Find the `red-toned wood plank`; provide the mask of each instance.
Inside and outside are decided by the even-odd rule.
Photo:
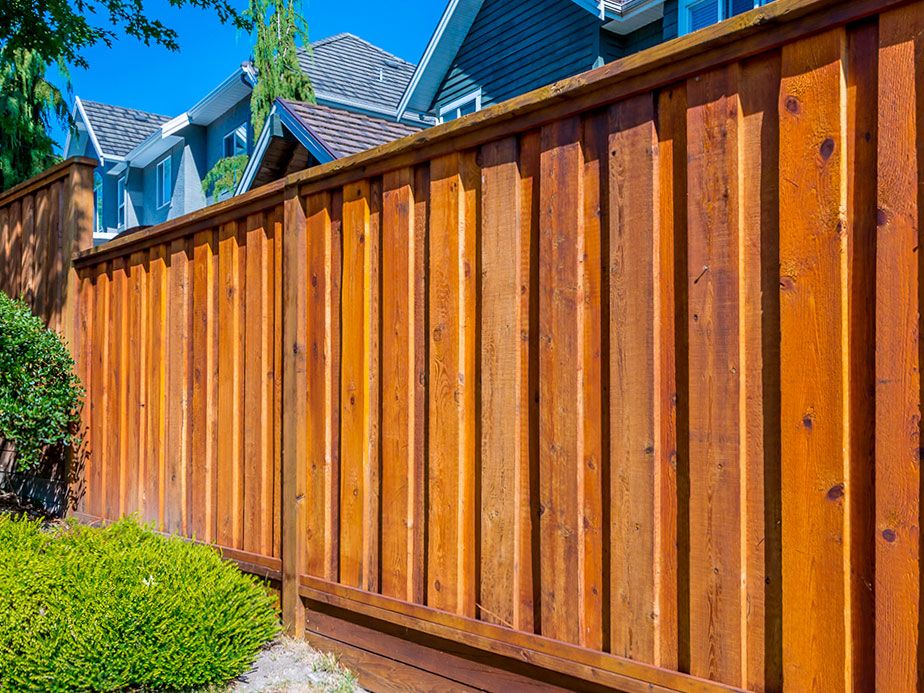
[[[166,307],[166,265],[167,247],[162,245],[151,248],[148,267],[148,306],[147,393],[145,410],[147,418],[147,452],[145,460],[144,485],[142,504],[144,521],[162,523],[164,503],[163,494],[165,419]]]
[[[34,301],[35,279],[34,257],[35,253],[34,196],[29,195],[22,198],[22,270],[20,286],[20,293],[25,303],[31,307]]]
[[[474,616],[475,608],[475,499],[475,371],[475,304],[477,183],[473,178],[473,153],[447,155],[433,161],[430,168],[429,317],[429,511],[427,604],[457,613]]]
[[[686,388],[686,315],[682,312],[686,303],[686,228],[687,224],[686,145],[686,84],[682,83],[657,93],[658,134],[657,159],[659,172],[657,206],[659,227],[655,284],[656,408],[657,464],[661,470],[659,489],[660,537],[658,594],[658,632],[655,663],[667,669],[680,669],[681,618],[685,619],[682,637],[689,639],[688,609],[680,609],[681,600],[689,604],[689,587],[681,581],[680,552],[681,529],[688,540],[689,532],[689,513],[680,513],[679,459],[681,455],[681,442],[688,440],[687,430],[680,431],[689,419],[681,416],[681,387]]]
[[[584,461],[583,440],[584,413],[582,392],[583,342],[585,327],[582,262],[584,253],[583,210],[581,193],[584,165],[580,140],[580,119],[573,118],[548,125],[542,129],[541,159],[539,257],[539,329],[540,349],[539,490],[541,570],[541,633],[547,637],[576,644],[583,643],[582,625],[586,586],[582,550],[582,474]]]
[[[645,94],[612,106],[609,113],[609,303],[609,372],[611,456],[611,652],[655,664],[660,644],[660,576],[661,530],[660,495],[666,467],[656,408],[657,357],[663,344],[655,332],[659,306],[654,284],[660,247],[657,145],[653,96]]]
[[[370,186],[366,180],[345,188],[343,197],[343,291],[341,315],[343,320],[341,401],[342,405],[341,432],[342,449],[340,503],[340,580],[353,587],[368,587],[367,520],[376,490],[369,487],[369,469],[375,462],[372,456],[371,381],[371,365],[369,351],[371,345],[373,240],[370,236]]]
[[[43,321],[47,323],[47,317],[45,313],[46,300],[48,295],[49,269],[47,262],[49,240],[48,236],[49,228],[49,206],[47,189],[41,189],[34,195],[34,227],[35,241],[32,261],[33,283],[33,297],[30,306],[35,314],[41,317]]]
[[[780,79],[780,56],[777,52],[742,63],[740,84],[739,155],[739,210],[740,265],[743,270],[740,283],[741,382],[744,389],[743,406],[742,446],[746,516],[743,535],[746,547],[744,560],[747,601],[743,684],[751,691],[774,691],[782,689],[781,634],[782,605],[781,594],[779,475],[779,254],[778,239],[779,217],[778,173],[779,161],[779,131],[778,94]]]
[[[216,537],[218,544],[240,548],[242,534],[242,489],[241,476],[243,438],[242,379],[244,365],[241,340],[244,329],[243,303],[244,279],[241,273],[241,265],[246,256],[242,249],[236,221],[221,226],[218,236],[218,442],[218,462],[216,495],[217,513]]]
[[[89,480],[89,500],[88,507],[93,514],[104,518],[107,512],[107,484],[110,460],[108,446],[109,416],[108,409],[109,373],[108,358],[109,305],[111,296],[108,267],[105,263],[96,268],[93,295],[94,300],[93,309],[94,314],[92,344],[92,362],[93,376],[91,380],[93,388],[90,393],[90,402],[92,409],[91,419],[93,427],[91,434],[92,476]]]
[[[274,447],[273,462],[274,468],[273,499],[273,556],[281,558],[281,534],[282,498],[281,493],[282,465],[283,379],[284,367],[283,346],[284,342],[283,281],[284,218],[282,207],[276,206],[271,214],[273,254],[274,318],[273,354],[274,384],[273,443]]]
[[[147,288],[145,278],[145,253],[138,251],[130,255],[127,262],[127,338],[125,407],[126,425],[124,514],[140,513],[146,446],[145,434],[146,424],[144,397],[146,380],[145,355],[148,324],[145,318],[147,307]]]
[[[339,297],[332,293],[333,259],[332,255],[333,235],[331,221],[332,197],[328,192],[307,198],[307,282],[306,286],[307,308],[306,324],[308,353],[306,390],[307,404],[307,467],[310,502],[307,512],[307,571],[310,575],[332,579],[337,576],[336,535],[338,530],[334,522],[334,510],[339,501],[339,482],[333,463],[333,442],[336,401],[333,390],[333,311],[339,311]]]
[[[922,119],[920,106],[924,69],[924,6],[917,2],[881,15],[879,26],[878,109],[878,214],[876,274],[875,438],[876,444],[875,493],[875,682],[877,690],[915,690],[920,686],[921,668],[920,614],[921,574],[920,562],[921,484],[920,470],[921,364],[920,330],[921,292],[920,243],[922,167]]]
[[[851,580],[848,561],[850,542],[845,519],[853,494],[863,492],[850,486],[849,469],[850,422],[847,410],[847,302],[846,249],[845,110],[843,71],[846,39],[844,30],[837,29],[786,45],[782,50],[782,83],[780,93],[781,420],[782,442],[781,478],[783,569],[783,681],[792,690],[845,690],[850,666],[847,594]]]
[[[414,563],[423,547],[415,544],[416,532],[414,512],[414,496],[422,491],[422,479],[415,474],[417,452],[415,441],[417,406],[416,397],[416,340],[425,338],[416,332],[416,302],[421,299],[417,294],[413,169],[400,169],[385,176],[383,181],[382,264],[386,269],[382,278],[382,370],[381,374],[382,392],[382,461],[382,562],[381,589],[383,594],[403,599],[411,599],[416,590]]]
[[[167,299],[165,361],[165,434],[164,511],[163,521],[164,531],[177,534],[185,534],[187,526],[187,494],[189,451],[188,422],[189,398],[188,382],[190,325],[189,272],[188,244],[186,239],[179,239],[171,242],[169,249],[169,262],[167,272]]]
[[[742,447],[742,403],[741,286],[743,271],[740,265],[738,126],[740,67],[733,66],[709,72],[687,82],[688,108],[688,257],[690,412],[690,578],[691,674],[735,685],[742,685],[746,597],[744,590],[743,532],[747,509],[742,497],[746,477]]]
[[[125,390],[128,365],[127,342],[127,284],[124,258],[113,259],[110,286],[110,302],[107,364],[109,428],[107,439],[107,483],[106,518],[119,519],[124,511],[125,502],[127,467],[126,411]]]

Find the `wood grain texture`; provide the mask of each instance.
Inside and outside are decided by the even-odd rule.
[[[609,343],[611,467],[611,590],[612,627],[611,652],[643,661],[656,662],[660,641],[660,549],[661,535],[660,496],[664,469],[660,461],[662,452],[655,401],[656,385],[656,318],[658,309],[654,282],[660,245],[657,147],[652,94],[646,94],[615,105],[609,111],[609,297]]]
[[[783,47],[780,99],[780,183],[781,397],[782,462],[781,469],[783,572],[783,677],[786,687],[796,690],[838,690],[847,689],[850,611],[845,592],[850,584],[849,563],[848,507],[855,492],[849,478],[850,423],[847,402],[847,342],[846,211],[845,95],[842,69],[846,40],[844,30],[834,30]]]
[[[875,501],[875,607],[876,689],[881,690],[915,690],[921,683],[920,599],[921,589],[920,551],[921,351],[920,341],[921,281],[920,238],[922,166],[922,134],[924,127],[921,116],[924,63],[921,34],[924,29],[924,8],[917,2],[881,16],[879,27],[878,221],[876,255],[876,277],[875,434],[876,438]]]
[[[429,305],[429,459],[428,463],[429,525],[427,603],[452,612],[473,616],[475,612],[475,441],[475,276],[477,269],[475,253],[477,186],[473,179],[474,167],[473,156],[467,153],[449,155],[432,162],[430,172]]]
[[[773,53],[742,63],[739,88],[740,114],[738,129],[739,167],[739,227],[741,387],[741,431],[744,523],[742,536],[744,545],[743,565],[747,603],[744,642],[742,686],[754,691],[782,690],[781,631],[782,623],[779,482],[780,439],[779,406],[779,176],[779,134],[778,89],[781,65],[779,53]]]
[[[331,206],[332,196],[326,193],[307,198],[307,313],[305,322],[307,354],[307,411],[312,413],[303,425],[307,426],[307,468],[310,499],[307,514],[307,571],[310,575],[331,579],[336,578],[338,562],[334,510],[339,501],[339,482],[333,460],[335,409],[333,370],[333,312],[340,299],[333,294],[332,275],[332,251],[333,239]]]
[[[417,341],[426,338],[417,328],[417,303],[424,298],[417,293],[417,275],[423,270],[417,263],[414,181],[414,170],[402,169],[384,176],[382,226],[382,335],[381,409],[382,421],[381,497],[382,511],[382,563],[381,586],[383,594],[411,601],[420,591],[420,574],[413,566],[422,549],[414,498],[423,492],[423,478],[418,474],[417,418]]]
[[[371,391],[371,361],[370,356],[373,290],[373,241],[370,235],[370,186],[368,180],[350,186],[343,194],[343,267],[342,324],[341,436],[342,454],[340,496],[340,579],[347,585],[369,588],[368,523],[375,489],[370,487],[369,470],[378,461],[373,457],[371,401],[376,394]]]
[[[583,606],[585,602],[585,575],[582,570],[583,422],[582,371],[585,322],[583,300],[583,261],[584,247],[582,194],[583,166],[579,119],[574,118],[549,125],[542,129],[540,203],[539,259],[540,418],[539,423],[539,476],[540,550],[545,558],[541,563],[541,633],[548,637],[576,644],[582,644]]]
[[[164,393],[165,433],[164,511],[163,520],[164,531],[183,535],[187,529],[187,480],[189,462],[188,411],[189,406],[188,387],[190,320],[189,283],[189,263],[186,240],[175,240],[169,246],[169,263],[167,269],[167,291],[166,338],[164,359],[166,388]]]

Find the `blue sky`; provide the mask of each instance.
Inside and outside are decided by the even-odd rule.
[[[175,116],[185,111],[231,73],[249,55],[250,37],[220,23],[214,12],[172,8],[166,0],[144,0],[148,15],[159,19],[179,33],[180,52],[171,52],[159,47],[148,47],[131,37],[123,37],[110,49],[102,45],[84,53],[91,64],[88,70],[73,69],[71,75],[74,93],[82,98],[135,108],[168,116]],[[315,40],[343,32],[350,32],[410,62],[418,62],[445,7],[444,0],[302,0],[302,10],[309,24],[309,40]],[[62,148],[67,134],[56,126],[52,134]],[[240,9],[246,8],[247,0],[239,0]]]

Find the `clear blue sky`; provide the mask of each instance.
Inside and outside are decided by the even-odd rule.
[[[73,93],[81,98],[135,108],[172,117],[184,112],[224,79],[249,56],[250,37],[220,23],[215,13],[196,9],[178,9],[170,7],[167,0],[145,0],[144,5],[148,15],[159,19],[179,33],[180,52],[171,52],[159,47],[149,47],[130,37],[121,37],[111,49],[101,45],[85,53],[90,65],[88,70],[72,69]],[[309,40],[316,40],[343,32],[352,33],[410,62],[418,62],[445,7],[445,0],[302,0],[302,10],[309,24]],[[56,126],[52,134],[61,148],[64,144],[66,133]],[[248,0],[239,0],[240,9],[245,9]]]

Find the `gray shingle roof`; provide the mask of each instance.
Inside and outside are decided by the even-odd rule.
[[[278,101],[309,129],[338,157],[344,157],[396,140],[420,130],[423,126],[415,127],[385,119],[329,106],[278,99]]]
[[[371,104],[380,107],[396,109],[415,70],[415,66],[351,34],[343,33],[311,43],[312,54],[305,50],[299,50],[299,59],[302,69],[308,73],[316,91],[322,94]]]
[[[89,101],[80,101],[104,155],[123,157],[146,139],[165,122],[171,119],[168,117],[132,109]]]

